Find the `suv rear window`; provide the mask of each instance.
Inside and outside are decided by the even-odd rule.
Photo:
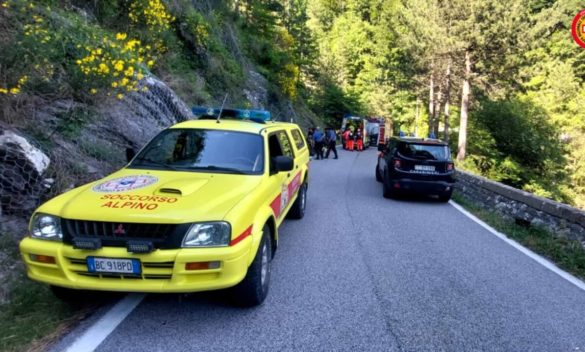
[[[402,155],[406,157],[417,159],[438,160],[450,160],[450,154],[448,146],[442,145],[425,144],[403,143],[399,143],[398,148],[398,152]]]

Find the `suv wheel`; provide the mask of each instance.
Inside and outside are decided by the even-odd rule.
[[[377,162],[375,169],[375,173],[376,181],[379,182],[383,182],[382,176],[380,174],[378,166],[378,164]]]
[[[452,193],[453,192],[449,191],[442,194],[440,194],[438,198],[440,202],[447,202],[451,199]]]
[[[271,268],[271,240],[269,227],[265,225],[262,231],[262,238],[255,257],[249,268],[244,280],[234,287],[233,292],[233,297],[236,304],[245,307],[251,307],[259,305],[264,301],[268,294]]]
[[[386,198],[392,198],[394,195],[387,172],[384,172],[383,181],[382,180],[383,186],[383,196]]]
[[[307,184],[303,183],[300,188],[297,198],[293,204],[289,213],[289,217],[292,219],[301,219],[304,217],[306,205],[307,188]]]

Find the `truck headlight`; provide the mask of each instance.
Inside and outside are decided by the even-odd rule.
[[[192,225],[183,240],[182,247],[209,247],[228,246],[231,236],[231,228],[229,224],[225,222],[209,222],[207,223],[196,223]]]
[[[32,238],[44,239],[47,240],[62,241],[63,237],[63,234],[61,229],[60,218],[58,217],[46,214],[38,213],[33,216],[30,227],[30,234]]]

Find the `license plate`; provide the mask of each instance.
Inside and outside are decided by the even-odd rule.
[[[110,258],[88,257],[87,262],[88,271],[94,273],[118,273],[133,274],[137,275],[141,273],[141,267],[139,259],[118,259]]]
[[[431,165],[415,165],[415,170],[420,171],[435,171],[435,166]]]

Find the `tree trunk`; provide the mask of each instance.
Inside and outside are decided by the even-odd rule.
[[[415,112],[415,121],[414,132],[416,137],[418,137],[418,129],[419,111],[420,100],[417,96]]]
[[[445,142],[449,142],[449,122],[450,115],[449,117],[450,111],[449,112],[450,104],[450,100],[451,78],[451,59],[449,59],[447,67],[445,81],[446,79],[445,91],[444,114],[444,138]]]
[[[440,107],[443,97],[442,91],[442,87],[439,83],[438,87],[437,94],[435,101],[433,122],[433,129],[432,131],[435,138],[438,138],[438,133],[440,118]]]
[[[461,108],[460,122],[459,133],[458,148],[457,161],[463,161],[466,155],[467,133],[468,112],[469,106],[470,87],[471,67],[471,54],[468,48],[465,53],[465,72],[462,91]]]
[[[239,0],[235,0],[234,3],[234,10],[237,16],[241,15],[240,14],[239,7]]]
[[[433,130],[434,120],[433,122],[434,114],[434,78],[433,65],[431,65],[431,69],[429,85],[429,109],[428,128],[428,132],[429,136],[432,132]]]

